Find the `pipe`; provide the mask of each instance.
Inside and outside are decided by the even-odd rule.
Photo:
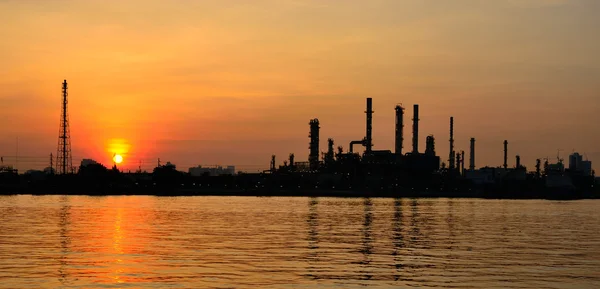
[[[413,148],[412,153],[414,154],[418,154],[418,138],[419,130],[418,126],[419,118],[419,106],[420,105],[416,104],[413,107],[413,139],[412,144],[413,142]]]
[[[368,97],[370,98],[365,99],[367,100],[366,105],[366,112],[365,110],[366,116],[366,144],[365,142],[366,149],[366,153],[370,153],[372,150],[372,114],[374,113],[372,109],[372,98]]]
[[[356,145],[360,144],[364,146],[366,142],[366,140],[364,139],[359,141],[358,140],[352,141],[350,142],[349,147],[349,152],[352,153],[353,153],[353,149],[354,145]]]
[[[396,113],[395,137],[395,153],[400,155],[402,154],[403,144],[403,126],[404,128],[403,122],[404,108],[400,105],[396,105],[395,109]]]

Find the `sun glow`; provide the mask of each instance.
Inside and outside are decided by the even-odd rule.
[[[123,157],[121,155],[117,154],[115,154],[113,158],[113,161],[117,164],[119,164],[123,162]]]

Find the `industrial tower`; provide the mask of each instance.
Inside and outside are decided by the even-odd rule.
[[[403,126],[404,128],[403,122],[404,108],[400,105],[396,105],[395,109],[396,113],[395,137],[395,153],[399,155],[403,154],[402,153],[403,145]]]
[[[372,115],[374,112],[372,109],[372,98],[368,97],[370,98],[367,98],[366,106],[367,106],[365,113],[366,113],[366,135],[365,139],[366,139],[365,146],[366,148],[364,152],[368,154],[372,152],[372,146],[373,148],[372,139]]]
[[[68,89],[67,82],[65,79],[62,85],[62,105],[60,123],[59,136],[57,152],[56,167],[57,165],[56,172],[58,174],[67,174],[72,172],[72,162],[71,145],[69,125],[68,118]]]
[[[310,170],[314,171],[318,170],[319,164],[319,129],[320,131],[319,120],[316,118],[309,120],[310,129],[309,138],[310,138],[309,149],[309,162]]]

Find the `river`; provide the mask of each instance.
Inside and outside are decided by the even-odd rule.
[[[532,200],[310,198],[300,197],[258,197],[44,196],[0,196],[0,288],[364,288],[399,288],[419,286],[425,288],[600,288],[600,200],[562,201]]]

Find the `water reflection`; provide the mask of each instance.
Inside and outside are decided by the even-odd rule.
[[[61,196],[59,200],[60,207],[59,212],[59,225],[60,247],[60,252],[61,252],[59,260],[60,265],[58,269],[59,282],[64,286],[69,285],[67,277],[69,275],[65,269],[69,266],[68,261],[68,255],[70,252],[70,245],[71,241],[69,235],[68,227],[70,222],[70,211],[69,196]]]
[[[318,214],[317,212],[318,198],[314,197],[310,197],[308,204],[309,210],[306,222],[308,226],[308,249],[307,258],[308,260],[307,277],[313,279],[319,279],[317,271],[315,265],[319,262],[317,249],[319,248],[318,229]]]
[[[319,248],[318,245],[318,215],[317,211],[318,199],[315,197],[311,197],[309,200],[309,210],[307,222],[308,226],[308,237],[309,249],[312,249],[311,253],[316,257],[316,253],[314,250]]]
[[[402,211],[402,199],[396,198],[398,199],[394,199],[394,215],[392,224],[393,224],[392,230],[393,232],[393,249],[392,254],[394,257],[394,263],[396,268],[396,272],[394,275],[394,280],[399,280],[400,276],[399,274],[402,269],[403,265],[403,259],[401,255],[402,254],[401,250],[405,247],[402,229],[403,212]]]
[[[452,250],[455,245],[456,233],[455,225],[456,221],[454,217],[454,203],[453,199],[449,198],[447,204],[447,214],[446,221],[448,228],[449,237],[448,244],[448,249]]]
[[[361,251],[363,255],[363,259],[361,262],[362,267],[363,265],[364,279],[368,280],[372,278],[372,274],[368,272],[370,268],[372,249],[373,251],[373,239],[371,229],[372,231],[371,224],[372,226],[373,214],[372,212],[373,208],[373,204],[370,198],[365,198],[363,203],[364,205],[364,220],[362,230],[362,246]]]
[[[117,255],[113,262],[114,267],[112,277],[115,282],[120,283],[124,283],[125,281],[122,275],[124,271],[123,264],[123,244],[124,234],[122,226],[123,218],[123,208],[119,207],[116,211],[113,234],[112,238],[113,242],[112,249],[113,247],[113,254]]]
[[[410,226],[411,230],[410,239],[411,244],[417,243],[421,238],[421,233],[419,221],[420,214],[419,211],[419,204],[417,199],[412,199],[411,202],[411,213]]]
[[[597,202],[556,202],[424,199],[257,198],[208,197],[170,198],[137,197],[17,196],[0,200],[0,288],[335,288],[359,288],[363,286],[382,288],[434,287],[439,288],[538,288],[543,287],[596,288],[592,284],[600,282],[597,272],[600,262],[600,213]]]

